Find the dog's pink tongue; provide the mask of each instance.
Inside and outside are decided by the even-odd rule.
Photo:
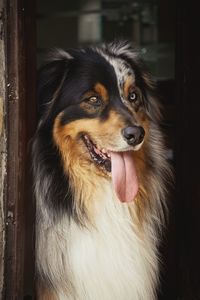
[[[116,193],[120,201],[124,202],[128,202],[133,201],[138,191],[138,182],[136,173],[135,166],[132,153],[129,151],[125,152],[111,152],[111,157],[112,169],[111,174],[112,172],[112,180],[114,187]]]

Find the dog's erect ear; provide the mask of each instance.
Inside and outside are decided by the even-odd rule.
[[[149,117],[152,121],[156,123],[160,123],[162,119],[162,106],[160,102],[158,100],[158,95],[156,83],[152,78],[152,77],[146,70],[142,75],[145,85],[145,92],[143,96],[145,98],[144,100],[146,103],[147,113]]]
[[[59,96],[65,79],[66,79],[69,68],[69,63],[73,58],[66,52],[60,49],[56,49],[49,54],[47,62],[40,68],[38,72],[37,87],[38,111],[38,115],[41,123],[43,123],[47,120],[52,108],[55,101]]]

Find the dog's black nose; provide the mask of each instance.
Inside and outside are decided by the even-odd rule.
[[[130,126],[132,127],[127,127],[122,130],[122,134],[123,136],[126,140],[129,145],[135,146],[139,144],[143,141],[145,135],[145,131],[144,131],[143,127],[139,126]]]

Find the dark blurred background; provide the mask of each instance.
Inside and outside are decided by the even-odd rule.
[[[95,44],[121,38],[130,40],[134,45],[140,49],[143,56],[150,68],[152,72],[159,80],[174,79],[175,35],[175,2],[171,0],[166,1],[150,0],[79,0],[69,1],[63,0],[51,1],[45,0],[41,1],[37,0],[37,41],[38,63],[40,63],[42,56],[46,49],[53,47],[67,48]]]

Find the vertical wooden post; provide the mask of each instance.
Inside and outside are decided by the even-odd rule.
[[[5,187],[6,177],[6,170],[7,150],[6,131],[5,116],[6,112],[5,101],[5,48],[4,25],[4,1],[0,0],[0,299],[4,298],[3,297],[4,273],[4,261],[5,239],[5,222],[4,215],[5,217],[4,204]]]
[[[6,235],[5,278],[4,289],[5,299],[24,299],[26,293],[33,296],[34,270],[34,203],[31,194],[31,185],[30,170],[31,166],[28,145],[34,129],[35,119],[35,62],[34,13],[34,1],[16,0],[7,0],[5,5],[6,45],[6,52],[7,56],[6,61],[6,79],[7,91],[6,95],[7,101],[7,140],[8,146],[7,153],[7,188],[5,200]]]

